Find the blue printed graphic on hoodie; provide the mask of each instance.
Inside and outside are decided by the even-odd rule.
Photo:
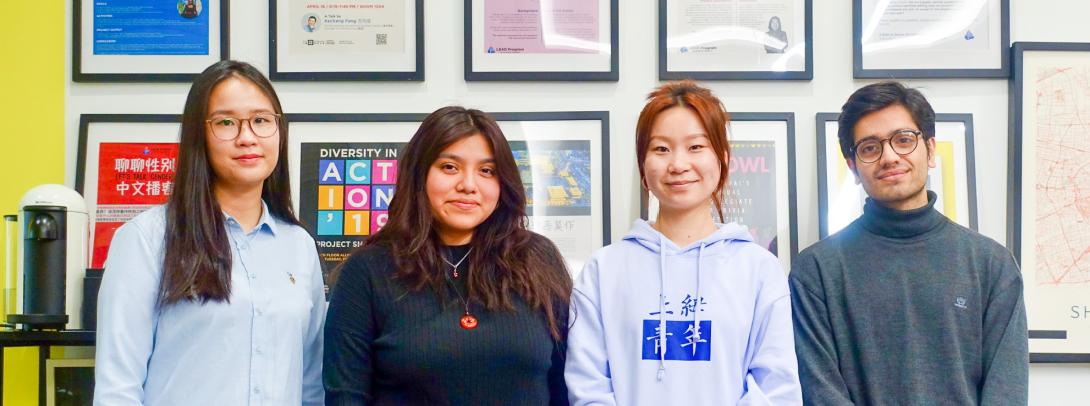
[[[666,334],[660,334],[661,321],[657,319],[644,319],[642,328],[644,339],[642,346],[642,360],[660,360],[660,351],[665,351],[664,360],[691,361],[711,361],[711,354],[712,322],[708,320],[701,320],[698,324],[692,319],[682,321],[674,320],[665,320]],[[685,299],[680,302],[680,316],[687,317],[703,311],[703,306],[708,303],[702,296],[699,302],[691,295],[686,295]],[[676,313],[670,309],[670,302],[666,300],[664,311],[649,312],[650,316],[657,316],[664,312],[669,316]]]

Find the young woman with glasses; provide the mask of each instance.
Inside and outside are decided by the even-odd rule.
[[[101,405],[183,404],[204,405],[321,405],[324,399],[321,384],[321,329],[325,311],[323,278],[314,242],[295,217],[290,199],[286,125],[279,100],[267,79],[249,64],[223,60],[207,68],[193,81],[183,113],[176,178],[167,204],[143,212],[117,230],[111,245],[99,295],[94,404]]]

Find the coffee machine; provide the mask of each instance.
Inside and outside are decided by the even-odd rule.
[[[88,212],[83,197],[77,192],[62,185],[47,184],[34,187],[25,194],[19,203],[17,264],[16,287],[16,311],[7,315],[7,322],[21,327],[25,330],[54,329],[81,329],[80,311],[82,306],[83,272],[87,265]]]

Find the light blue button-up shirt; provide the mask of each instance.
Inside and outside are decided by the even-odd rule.
[[[119,228],[112,241],[98,298],[95,405],[321,405],[324,397],[321,380],[322,354],[322,329],[326,308],[321,268],[313,239],[304,229],[272,217],[263,202],[263,214],[258,225],[247,234],[231,216],[225,218],[232,254],[230,302],[181,302],[156,310],[162,268],[166,206],[152,208]]]

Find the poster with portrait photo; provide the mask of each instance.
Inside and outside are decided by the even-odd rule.
[[[305,228],[314,236],[326,276],[366,240],[390,221],[388,209],[396,190],[399,160],[404,159],[401,152],[424,118],[425,114],[296,114],[289,117],[291,138],[288,153],[291,164],[291,184],[298,215]],[[557,245],[573,272],[580,270],[595,248],[608,244],[608,183],[604,151],[608,148],[606,112],[558,112],[554,113],[493,113],[510,144],[527,194],[528,223],[532,230],[549,238]]]
[[[690,0],[659,0],[659,22],[658,67],[660,80],[692,79],[705,80],[762,80],[779,79],[812,80],[812,0],[730,0],[714,1]]]
[[[755,243],[767,249],[779,258],[785,271],[789,268],[791,260],[798,250],[794,139],[794,113],[761,113],[739,112],[732,113],[728,131],[731,154],[728,170],[728,182],[725,188],[720,209],[725,216],[724,223],[737,223],[747,228]],[[654,222],[658,212],[658,200],[645,189],[641,191],[641,217]],[[720,221],[716,207],[710,207],[714,221]]]
[[[270,46],[270,78],[274,80],[308,80],[369,81],[373,80],[420,81],[424,79],[423,0],[269,0]]]
[[[977,230],[977,220],[972,114],[949,114],[937,113],[935,120],[936,132],[935,167],[928,170],[926,188],[938,195],[935,209],[960,225]],[[838,133],[838,113],[817,113],[817,149],[824,152],[818,154],[818,181],[819,237],[824,238],[837,232],[862,215],[867,194],[847,165],[840,148]],[[922,136],[917,147],[923,147]]]
[[[74,3],[72,54],[73,80],[77,82],[112,82],[117,81],[140,82],[189,82],[208,66],[228,56],[228,29],[227,12],[230,0],[175,0],[159,1],[137,0],[78,0]]]

